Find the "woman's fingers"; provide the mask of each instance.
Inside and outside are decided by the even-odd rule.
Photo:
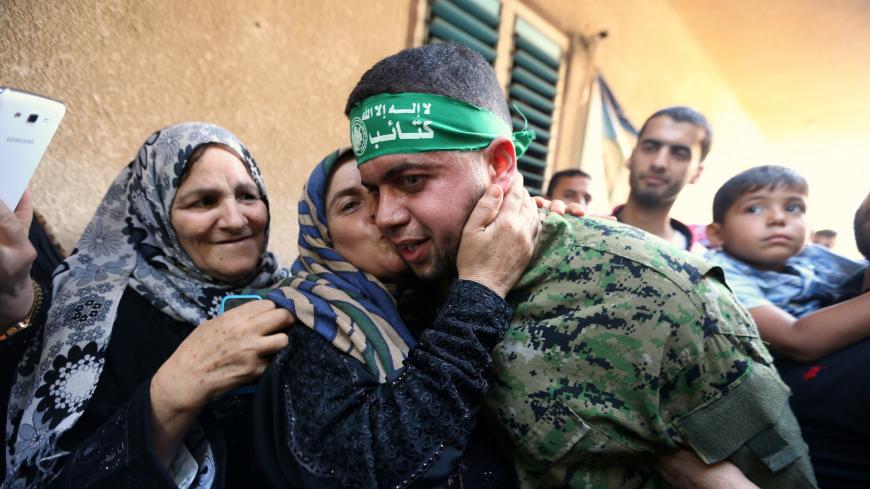
[[[509,218],[520,209],[526,202],[526,197],[528,194],[524,186],[523,174],[517,173],[512,180],[510,185],[507,190],[500,214],[507,216]]]
[[[250,319],[260,315],[268,311],[273,310],[277,307],[275,303],[269,300],[258,300],[254,299],[244,303],[225,312],[221,317],[242,319],[243,318]]]
[[[502,205],[502,193],[501,188],[497,185],[493,184],[487,189],[485,193],[479,200],[473,209],[465,225],[465,229],[475,232],[480,232],[492,223],[497,216]]]
[[[252,318],[250,323],[253,331],[260,336],[264,336],[284,329],[292,324],[294,320],[293,315],[287,310],[283,308],[273,308],[262,313]],[[263,301],[267,303],[272,301]]]
[[[287,346],[289,343],[289,337],[284,333],[278,333],[262,337],[257,340],[257,349],[260,357],[270,357]],[[268,364],[268,358],[263,362]]]
[[[168,371],[166,378],[172,378],[176,389],[181,389],[180,395],[184,404],[196,405],[220,395],[239,385],[256,379],[274,353],[287,345],[289,340],[286,334],[276,333],[288,327],[294,319],[291,313],[268,300],[255,300],[232,309],[220,316],[201,324],[179,347],[161,369]]]
[[[534,201],[528,192],[525,188],[525,196],[523,209],[523,213],[526,218],[526,226],[530,226],[533,230],[531,235],[532,253],[534,250],[534,244],[537,240],[541,225],[537,206],[535,199]]]

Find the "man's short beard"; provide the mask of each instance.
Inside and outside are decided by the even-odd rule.
[[[443,281],[451,280],[457,277],[458,273],[456,265],[456,259],[460,238],[451,232],[446,238],[449,249],[443,249],[439,246],[433,246],[432,267],[425,275],[419,278],[436,281]]]
[[[430,280],[450,280],[458,276],[458,272],[456,264],[458,252],[461,242],[461,234],[468,219],[473,210],[486,191],[486,186],[484,182],[484,177],[480,163],[475,159],[480,157],[480,152],[462,152],[463,171],[468,171],[478,184],[473,193],[465,203],[462,215],[464,215],[462,226],[457,230],[450,230],[439,243],[433,239],[432,269],[424,276],[419,276],[419,278]]]
[[[648,208],[658,208],[670,206],[675,200],[682,188],[673,188],[675,184],[671,182],[659,192],[654,191],[648,192],[639,189],[639,182],[632,180],[631,182],[630,195],[633,200]]]

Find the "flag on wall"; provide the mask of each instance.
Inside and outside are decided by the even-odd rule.
[[[612,205],[622,203],[627,199],[628,191],[627,171],[624,164],[634,147],[638,132],[625,115],[623,109],[600,73],[593,84],[588,109],[587,119],[582,150],[580,167],[592,176],[591,188],[593,212],[609,214]]]

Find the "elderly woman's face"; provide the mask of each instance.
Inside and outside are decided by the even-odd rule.
[[[213,146],[206,149],[199,160],[194,163],[186,178],[178,190],[171,211],[171,222],[181,245],[199,270],[218,280],[229,283],[238,283],[253,274],[264,246],[268,211],[255,183],[237,156],[222,148]]]
[[[407,271],[407,267],[389,242],[385,240],[375,223],[376,199],[361,183],[360,174],[353,159],[341,163],[335,169],[328,187],[326,198],[328,226],[329,234],[335,250],[356,267],[380,279],[390,279],[399,277]]]

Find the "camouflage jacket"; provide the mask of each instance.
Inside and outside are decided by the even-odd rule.
[[[728,458],[761,487],[816,487],[807,451],[788,403],[789,390],[780,379],[750,317],[723,283],[721,270],[638,229],[610,221],[568,218],[550,214],[545,219],[535,258],[507,299],[516,310],[507,334],[494,353],[495,372],[487,403],[513,452],[514,462],[523,487],[616,488],[668,487],[652,466],[654,455],[681,447],[693,450],[707,464]]]

